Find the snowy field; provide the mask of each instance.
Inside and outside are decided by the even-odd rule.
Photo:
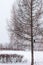
[[[26,61],[23,63],[24,62],[18,63],[11,63],[13,64],[10,63],[6,64],[8,63],[5,64],[1,64],[0,62],[0,65],[31,65],[31,51],[0,51],[0,54],[14,54],[23,55],[24,56],[22,60],[22,61]],[[33,65],[43,65],[43,52],[41,51],[34,51],[34,62],[35,64]]]
[[[29,63],[21,63],[9,64],[11,63],[7,64],[8,63],[4,64],[0,64],[1,65],[32,65]],[[43,65],[43,61],[42,63],[38,62],[38,63],[33,64],[35,65]]]
[[[1,65],[32,65],[28,63],[16,63],[14,64],[0,64]]]

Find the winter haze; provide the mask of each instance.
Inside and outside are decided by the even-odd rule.
[[[14,0],[0,0],[0,43],[9,43],[9,38],[7,28],[7,21],[9,20],[11,11],[12,6],[15,1],[15,3],[16,5],[16,1]]]

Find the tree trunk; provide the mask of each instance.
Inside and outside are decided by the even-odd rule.
[[[32,6],[33,0],[31,0],[31,65],[34,65],[34,61],[33,52],[33,25],[32,14]]]

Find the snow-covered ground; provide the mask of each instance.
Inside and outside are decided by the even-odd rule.
[[[31,63],[11,63],[13,64],[9,63],[2,63],[4,64],[0,63],[0,65],[31,65]],[[43,65],[43,62],[36,62],[38,63],[34,63],[34,65]]]
[[[26,63],[15,63],[11,64],[7,63],[9,64],[0,64],[1,65],[30,65],[32,64]]]
[[[24,56],[23,58],[22,61],[25,61],[24,63],[22,62],[21,63],[13,63],[13,64],[10,64],[9,63],[7,64],[7,63],[6,64],[0,64],[0,65],[31,65],[31,51],[12,51],[10,50],[10,51],[0,51],[0,54],[18,54],[18,55],[23,55]],[[43,65],[43,52],[42,51],[34,51],[34,63],[35,63],[35,65]],[[26,62],[27,61],[27,62]]]
[[[29,51],[13,51],[9,50],[11,51],[0,51],[0,54],[10,54],[8,55],[12,54],[16,54],[21,55],[23,56],[23,60],[21,61],[25,61],[24,60],[28,62],[28,61],[31,62],[31,52]]]

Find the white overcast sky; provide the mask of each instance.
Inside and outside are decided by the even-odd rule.
[[[16,0],[0,0],[0,43],[6,43],[7,42],[8,43],[9,42],[9,38],[7,30],[7,24],[6,24],[8,19],[10,16],[12,6],[15,1]],[[16,3],[15,2],[15,4],[16,4]]]

